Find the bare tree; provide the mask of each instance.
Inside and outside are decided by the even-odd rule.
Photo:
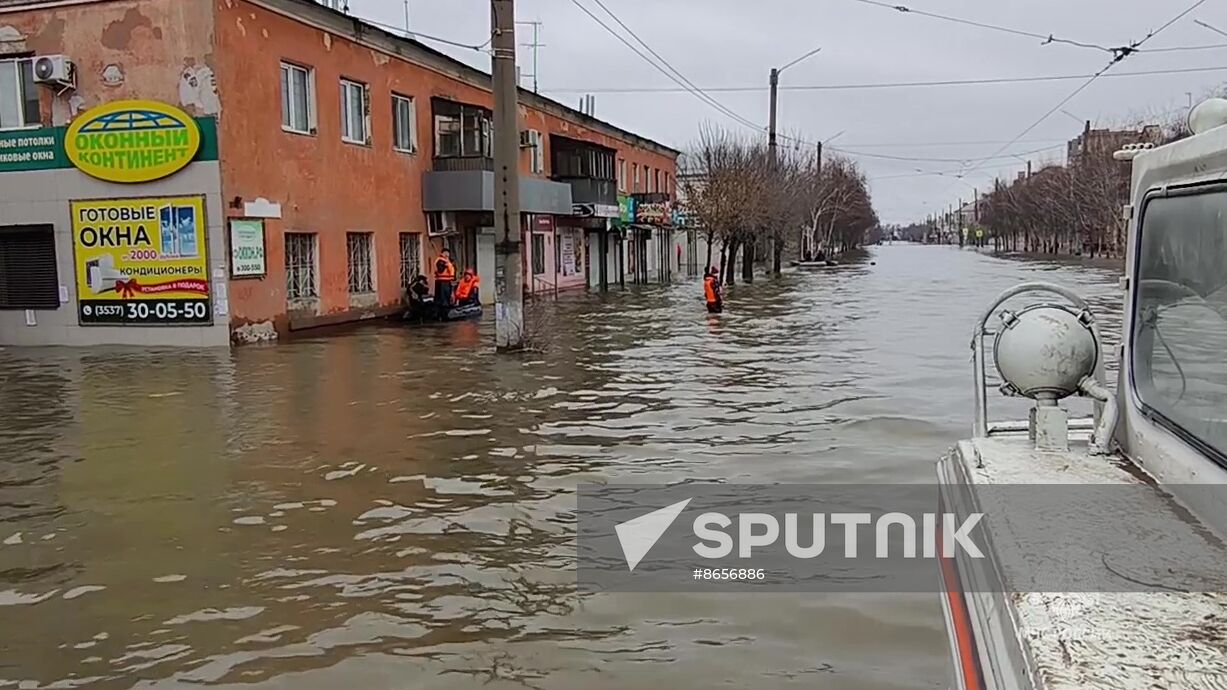
[[[715,241],[721,242],[719,268],[728,281],[733,282],[740,253],[743,281],[752,281],[755,260],[760,256],[771,260],[770,271],[781,273],[783,255],[793,237],[807,236],[809,246],[823,246],[832,254],[860,246],[869,231],[878,225],[865,178],[855,164],[842,156],[819,161],[815,153],[784,149],[773,160],[764,141],[739,136],[716,126],[704,125],[686,158],[688,170],[681,187],[686,200],[686,214],[708,240],[708,266]]]

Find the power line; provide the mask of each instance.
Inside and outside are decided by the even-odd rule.
[[[825,91],[963,86],[1070,81],[1091,78],[1091,74],[1059,75],[922,81],[804,85],[780,85],[779,90],[810,91]],[[609,87],[580,89],[568,88],[545,89],[544,92],[560,94],[567,93],[646,94],[690,92],[684,87]],[[1106,73],[1101,78],[1116,78],[1201,73],[1227,71],[1227,66],[1206,66],[1198,67]],[[754,92],[768,91],[768,86],[713,86],[702,87],[702,91],[713,93]]]
[[[1152,54],[1156,53],[1179,52],[1201,51],[1221,49],[1227,48],[1227,44],[1215,44],[1213,45],[1187,46],[1180,46],[1161,48],[1151,48],[1141,52]]]
[[[1124,46],[1114,47],[1062,38],[1050,34],[1046,36],[1038,33],[916,9],[903,5],[894,5],[878,0],[856,0],[862,3],[896,11],[902,13],[912,14],[964,25],[1041,40],[1043,45],[1054,44],[1063,44],[1081,48],[1092,49],[1110,53],[1117,57],[1121,57],[1140,52],[1156,53],[1167,52],[1195,51],[1227,48],[1227,45],[1193,46],[1181,46],[1143,50],[1139,49],[1140,44],[1151,36],[1148,36],[1141,41]],[[1163,26],[1157,31],[1162,31],[1168,27]],[[1174,20],[1182,18],[1186,12]]]
[[[708,105],[742,125],[761,131],[762,127],[734,112],[693,84],[654,51],[600,2],[597,3],[639,42],[668,68],[663,67],[627,40],[586,7],[577,0],[570,0],[573,4],[609,33],[657,70]]]
[[[721,111],[737,120],[748,124],[749,120],[737,114],[705,93],[648,44],[632,29],[624,22],[601,0],[592,0],[638,43],[687,86],[693,89]],[[752,128],[754,123],[749,123]]]
[[[1111,61],[1038,119],[1026,128],[992,156],[976,160],[977,165],[968,170],[965,174],[969,174],[979,169],[983,163],[994,159],[1019,140],[1026,136],[1077,96],[1084,91],[1101,76],[1132,53],[1136,49],[1171,26],[1206,2],[1208,0],[1197,0],[1193,4],[1157,29],[1150,32],[1143,38],[1130,44],[1129,51],[1116,53]]]
[[[869,143],[842,144],[843,149],[884,148],[911,148],[961,146],[974,146],[997,145],[1006,143],[1006,140],[972,140],[966,141],[917,142]],[[1027,139],[1015,143],[1048,143],[1065,142],[1065,139]]]
[[[1114,53],[1119,49],[1097,44],[1058,38],[1051,34],[1048,35],[965,19],[912,8],[902,5],[894,5],[876,0],[857,0],[858,2],[904,13],[912,14],[964,25],[1041,40],[1044,44],[1057,43]]]
[[[359,17],[361,21],[392,32],[405,35],[413,39],[423,39],[455,47],[484,52],[486,48],[490,45],[492,38],[488,38],[483,44],[469,44],[421,33],[414,31],[408,31],[406,27],[400,27],[380,22],[369,18]]]
[[[1003,154],[1002,152],[987,159],[973,158],[960,158],[915,157],[868,153],[849,150],[841,147],[828,147],[828,150],[857,157],[872,158],[888,160],[914,162],[933,162],[966,163],[976,161],[1018,157],[1024,157],[1059,148],[1064,148],[1066,144],[1059,144],[1016,154]]]

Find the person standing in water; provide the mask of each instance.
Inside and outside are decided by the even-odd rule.
[[[719,273],[717,269],[708,267],[705,271],[704,278],[704,294],[708,312],[713,314],[722,313],[723,309],[722,291],[719,280]]]
[[[450,257],[450,250],[444,247],[435,263],[435,303],[443,311],[451,307],[453,295],[453,283],[456,278],[455,268]]]

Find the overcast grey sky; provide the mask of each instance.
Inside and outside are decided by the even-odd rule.
[[[971,197],[973,187],[990,187],[995,176],[1013,176],[1026,165],[1009,153],[1039,162],[1064,160],[1063,142],[1081,132],[1080,119],[1110,124],[1184,113],[1191,92],[1197,98],[1227,81],[1227,38],[1193,23],[1197,18],[1227,31],[1227,0],[1209,0],[1143,47],[1224,46],[1216,49],[1138,53],[1122,61],[1108,73],[1218,67],[1223,71],[1099,79],[1039,126],[995,159],[983,162],[1083,83],[1078,81],[851,90],[787,90],[795,86],[1092,74],[1110,62],[1109,53],[951,23],[847,0],[602,0],[605,5],[673,66],[699,87],[763,87],[754,92],[711,92],[712,97],[742,117],[765,126],[768,118],[767,72],[821,45],[823,51],[781,74],[780,130],[814,142],[844,132],[828,145],[851,152],[871,179],[874,201],[884,222],[907,223]],[[601,93],[610,88],[677,88],[676,84],[626,47],[573,4],[580,3],[625,36],[625,32],[592,0],[518,0],[517,19],[543,21],[539,62],[541,92],[571,105],[585,89],[595,92],[597,117],[684,150],[704,121],[747,132],[752,131],[687,92]],[[1193,4],[1193,0],[890,0],[891,4],[1090,43],[1117,47],[1144,37]],[[412,30],[465,43],[482,44],[489,34],[488,0],[409,0]],[[404,0],[349,0],[352,14],[403,27]],[[480,52],[430,44],[486,70],[490,59]],[[531,51],[522,47],[519,60],[525,74],[531,71]],[[517,39],[522,43],[531,39],[531,27],[523,26]],[[892,160],[867,154],[924,159]],[[959,179],[958,169],[979,168]]]

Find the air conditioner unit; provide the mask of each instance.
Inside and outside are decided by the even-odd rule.
[[[74,63],[65,55],[46,55],[35,58],[33,66],[35,83],[54,85],[65,88],[76,88],[76,71]]]
[[[531,130],[523,130],[519,132],[519,144],[520,148],[530,148],[534,147],[534,143]]]

